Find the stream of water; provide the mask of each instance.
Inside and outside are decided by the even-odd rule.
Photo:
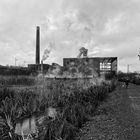
[[[24,136],[26,137],[30,135],[30,134],[34,134],[38,135],[38,131],[37,122],[40,126],[42,124],[45,119],[49,117],[50,118],[55,119],[57,114],[56,109],[51,107],[50,106],[47,110],[47,113],[44,113],[44,115],[41,115],[37,117],[38,116],[33,116],[29,118],[24,119],[16,124],[15,131],[16,134],[21,136],[24,137]]]

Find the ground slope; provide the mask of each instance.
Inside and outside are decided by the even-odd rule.
[[[109,96],[106,101],[105,101],[101,104],[96,112],[96,114],[90,121],[85,124],[78,135],[77,140],[140,140],[140,86],[130,85],[127,90],[123,87],[119,87],[113,92],[109,94]]]

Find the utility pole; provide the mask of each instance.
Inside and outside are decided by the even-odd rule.
[[[23,65],[24,65],[25,68],[26,62],[25,60]]]
[[[127,73],[129,73],[129,67],[130,65],[128,63],[127,68]]]
[[[16,67],[16,63],[18,59],[15,57],[15,65]]]

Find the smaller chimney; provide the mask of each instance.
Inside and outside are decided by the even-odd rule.
[[[43,75],[43,60],[41,60],[41,72]]]

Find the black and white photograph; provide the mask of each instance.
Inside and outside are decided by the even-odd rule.
[[[140,140],[140,0],[0,0],[0,140]]]

